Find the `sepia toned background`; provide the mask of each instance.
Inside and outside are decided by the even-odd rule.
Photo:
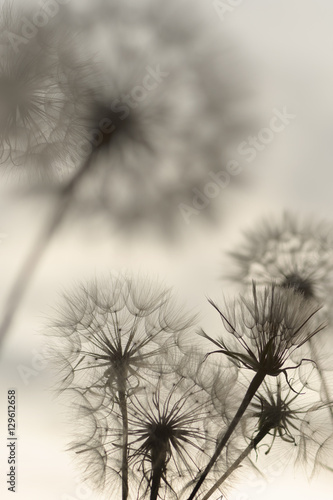
[[[18,459],[17,500],[56,500],[109,498],[79,490],[79,472],[65,450],[70,437],[66,428],[66,411],[52,394],[52,379],[43,357],[46,340],[43,334],[60,292],[86,278],[111,271],[120,272],[133,272],[153,277],[174,288],[191,310],[200,311],[201,324],[208,328],[219,328],[218,320],[207,303],[207,297],[232,296],[236,289],[220,278],[229,271],[225,252],[236,247],[243,229],[254,226],[259,217],[280,214],[285,208],[305,215],[312,214],[332,220],[333,63],[333,4],[328,0],[281,0],[277,1],[245,0],[230,3],[230,11],[219,17],[212,1],[205,2],[205,15],[214,32],[225,32],[237,53],[230,71],[234,71],[250,89],[251,101],[239,110],[240,115],[252,121],[250,128],[238,132],[237,137],[228,147],[226,159],[238,159],[242,164],[242,172],[231,178],[230,184],[209,202],[214,216],[206,218],[204,210],[192,216],[188,225],[182,218],[176,201],[168,207],[177,229],[172,238],[166,237],[167,232],[148,224],[138,231],[125,230],[107,222],[103,216],[96,215],[83,223],[73,218],[64,223],[47,250],[34,276],[4,344],[1,356],[0,409],[1,443],[0,448],[1,498],[13,498],[6,490],[4,477],[7,471],[5,442],[7,389],[17,389]],[[47,197],[41,195],[35,198],[13,195],[7,173],[3,178],[0,190],[0,268],[1,272],[0,305],[4,307],[6,296],[22,262],[50,208]],[[227,500],[296,499],[309,500],[315,498],[326,500],[332,498],[333,475],[322,473],[308,483],[301,469],[296,472],[289,468],[281,474],[279,470],[267,471],[267,482],[254,477],[243,484],[237,484]],[[268,125],[276,110],[285,109],[295,117],[249,162],[238,152],[239,144]],[[93,2],[72,0],[74,9],[94,11]],[[200,128],[200,119],[192,126]],[[140,11],[140,0],[135,6]]]

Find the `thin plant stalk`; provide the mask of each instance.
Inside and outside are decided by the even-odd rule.
[[[128,425],[128,415],[126,393],[126,374],[123,374],[118,377],[118,391],[119,405],[121,413],[122,421],[122,463],[121,468],[122,490],[122,500],[127,500],[128,496],[128,434],[129,430]]]
[[[153,449],[151,453],[152,467],[153,472],[152,477],[152,483],[150,496],[150,500],[157,500],[162,477],[166,466],[167,456],[166,449],[162,450],[157,450]]]
[[[216,482],[205,495],[201,500],[208,500],[211,496],[226,480],[239,466],[243,461],[257,446],[260,442],[271,430],[271,426],[267,425],[262,428],[255,437],[254,437],[246,448],[239,456],[222,476]]]
[[[11,326],[15,314],[21,302],[39,262],[43,255],[48,245],[64,218],[67,209],[70,204],[74,190],[81,179],[90,169],[99,150],[104,147],[104,141],[98,146],[92,152],[69,182],[60,190],[55,209],[50,219],[39,235],[34,245],[23,264],[6,301],[2,322],[0,324],[0,348],[5,337]],[[177,13],[177,6],[175,9],[171,9],[170,13],[161,20],[159,24],[162,28],[165,22]],[[152,39],[151,47],[155,46]]]
[[[266,375],[266,371],[258,371],[253,378],[243,399],[237,411],[226,432],[218,444],[214,453],[206,467],[189,497],[188,500],[193,500],[196,494],[205,480],[207,476],[211,469],[223,450],[228,441],[241,419],[248,406],[255,395],[260,386],[264,380]]]
[[[37,267],[39,262],[52,238],[63,220],[69,206],[73,198],[74,190],[84,175],[89,169],[92,163],[92,156],[90,156],[78,171],[60,191],[53,211],[49,219],[38,236],[32,248],[22,266],[6,301],[5,310],[2,321],[0,325],[0,346],[3,341],[6,334],[10,328],[15,314],[23,298],[24,294]]]

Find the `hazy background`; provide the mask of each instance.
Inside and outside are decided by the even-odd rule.
[[[1,477],[0,488],[2,498],[13,498],[6,490],[6,407],[7,389],[17,388],[18,412],[18,477],[16,499],[68,500],[97,497],[80,495],[75,489],[78,472],[65,451],[68,438],[63,420],[64,410],[46,389],[50,383],[47,366],[35,371],[26,386],[19,372],[24,367],[31,368],[35,352],[41,352],[45,340],[42,335],[47,316],[55,302],[59,291],[97,272],[104,273],[110,270],[139,272],[159,279],[166,284],[174,285],[180,297],[185,297],[190,308],[201,310],[204,325],[215,324],[214,312],[206,305],[206,296],[219,297],[224,293],[232,295],[232,289],[221,284],[219,277],[223,275],[224,251],[231,248],[238,240],[242,229],[253,225],[262,215],[279,214],[286,208],[331,219],[332,200],[333,64],[333,3],[328,0],[245,0],[221,21],[208,1],[214,27],[226,31],[236,42],[253,69],[248,78],[256,81],[258,106],[263,127],[271,118],[273,108],[283,109],[283,105],[297,117],[244,170],[244,183],[228,186],[213,202],[221,216],[216,224],[207,223],[202,214],[192,217],[190,225],[183,225],[179,235],[172,243],[153,233],[132,237],[105,229],[102,222],[91,221],[84,232],[80,225],[65,225],[50,246],[35,276],[6,341],[1,359],[0,424],[1,431],[0,462]],[[5,185],[1,190],[0,209],[0,231],[3,235],[0,250],[1,279],[0,298],[3,304],[7,292],[45,215],[40,211],[38,202],[29,204],[9,196]],[[322,474],[308,484],[302,474],[289,470],[281,476],[271,478],[267,485],[251,483],[237,485],[229,500],[296,499],[309,500],[315,498],[332,499],[333,476]]]

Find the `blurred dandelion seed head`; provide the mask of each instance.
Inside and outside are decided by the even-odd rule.
[[[235,264],[235,269],[232,279],[249,286],[254,279],[259,285],[267,285],[273,281],[281,287],[292,288],[296,291],[302,293],[305,298],[314,299],[322,306],[326,316],[330,315],[330,300],[333,290],[332,286],[333,268],[333,236],[332,227],[327,223],[317,221],[313,218],[301,218],[286,212],[280,220],[275,221],[265,220],[261,222],[256,229],[246,232],[243,244],[238,250],[231,253]]]
[[[220,27],[214,28],[202,2],[166,5],[161,2],[145,2],[139,7],[128,1],[121,5],[114,1],[100,4],[92,13],[87,6],[81,10],[76,5],[59,6],[59,11],[45,26],[40,28],[10,56],[4,51],[5,56],[17,69],[11,72],[15,85],[9,88],[3,79],[4,98],[0,137],[4,147],[2,158],[9,174],[12,166],[23,178],[36,176],[42,180],[67,181],[90,157],[93,165],[76,194],[76,214],[101,212],[121,227],[136,228],[141,225],[163,226],[170,233],[179,217],[178,203],[191,203],[194,189],[207,182],[207,173],[224,168],[232,143],[245,126],[250,128],[250,112],[245,112],[241,119],[236,118],[235,110],[239,104],[252,99],[249,85],[245,85],[241,65]],[[4,32],[21,34],[23,13],[14,11],[8,2],[2,13]],[[27,17],[33,21],[35,12],[27,8]]]
[[[66,109],[69,99],[60,84],[61,74],[64,76],[58,60],[54,52],[50,46],[40,44],[37,36],[22,37],[22,24],[31,22],[31,13],[28,8],[15,9],[11,2],[6,2],[2,7],[0,18],[1,30],[0,41],[1,45],[0,58],[0,106],[1,110],[0,129],[1,152],[0,159],[9,174],[12,169],[23,182],[36,180],[41,181],[56,179],[60,170],[66,170],[66,150],[61,141],[61,131],[68,120]]]

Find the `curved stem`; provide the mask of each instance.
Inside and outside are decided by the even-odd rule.
[[[239,456],[228,469],[220,478],[210,489],[201,500],[208,500],[211,496],[225,481],[238,467],[241,463],[256,447],[259,443],[268,433],[271,429],[271,426],[266,426],[260,431],[258,433],[243,452]]]
[[[202,499],[203,500],[208,500],[211,496],[223,483],[238,467],[241,463],[251,452],[254,448],[253,443],[252,441],[248,446],[240,455],[229,468],[220,478],[210,489],[205,495]]]
[[[208,464],[205,469],[201,475],[188,500],[193,500],[193,499],[210,471],[212,467],[221,453],[235,429],[248,406],[261,384],[266,376],[265,372],[258,371],[255,375],[251,382],[245,395],[240,406],[237,411],[226,432],[218,444],[214,453]]]
[[[60,225],[72,200],[74,189],[85,173],[88,171],[91,164],[91,156],[82,166],[79,170],[65,186],[61,190],[58,197],[54,211],[39,235],[21,268],[7,299],[5,306],[5,312],[0,327],[0,346],[4,338],[10,327],[16,311],[20,304],[27,288],[40,260],[53,236]]]

